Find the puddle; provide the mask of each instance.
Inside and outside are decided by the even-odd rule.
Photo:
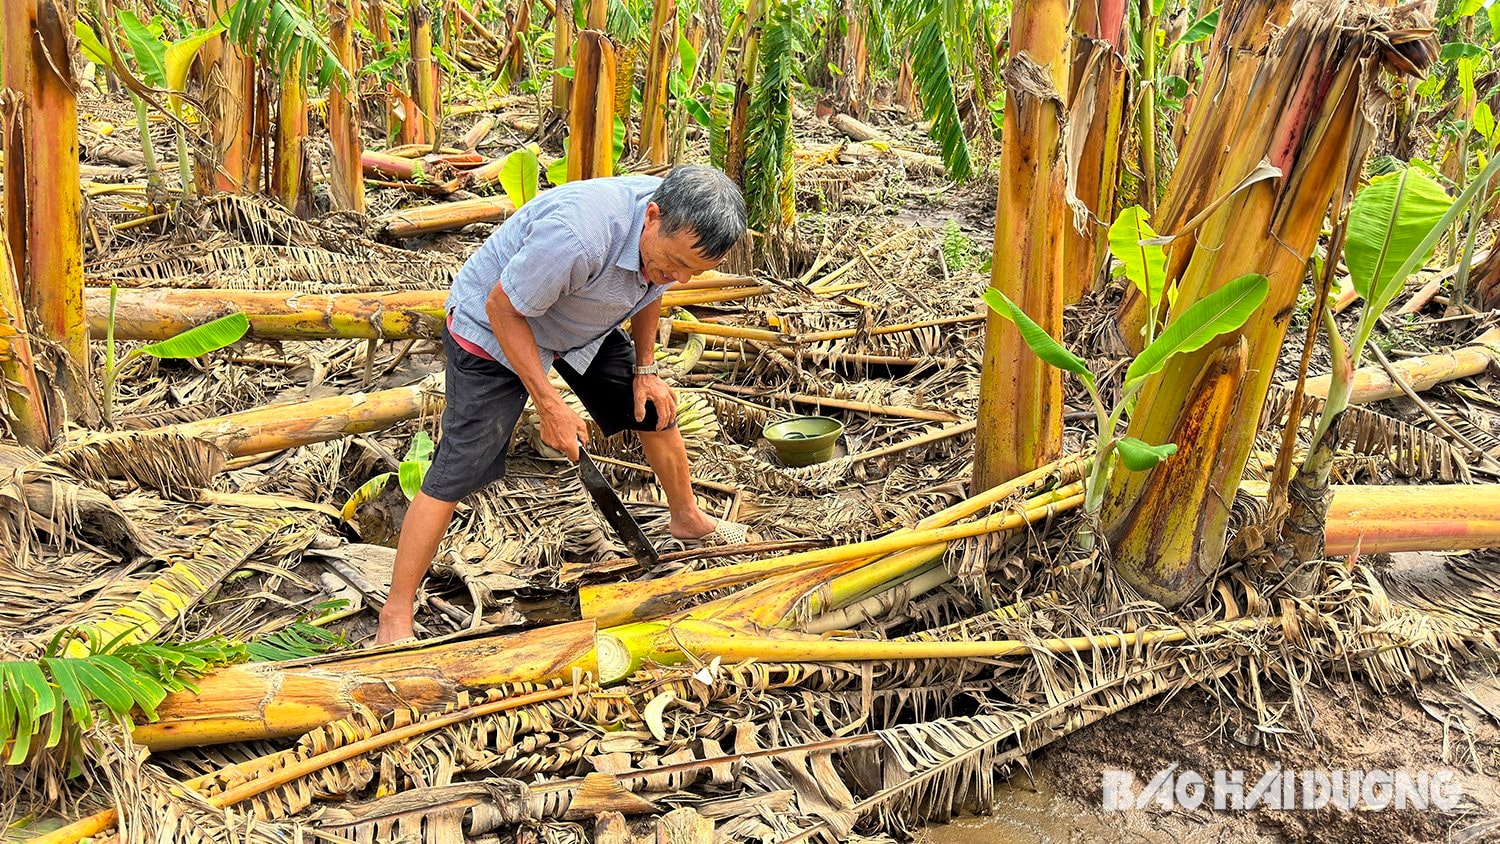
[[[1228,841],[1251,842],[1272,841],[1226,816],[1208,821],[1145,811],[1107,812],[1097,806],[1059,795],[1055,787],[1055,773],[1041,761],[1033,759],[1033,776],[1021,773],[996,788],[996,802],[990,815],[961,817],[947,824],[934,824],[921,831],[917,840],[926,844],[1191,844]]]
[[[1149,828],[1141,829],[1132,828],[1150,823],[1138,813],[1107,813],[1059,796],[1049,789],[1045,792],[1036,790],[1023,774],[996,789],[996,804],[991,815],[959,818],[946,825],[933,825],[924,830],[925,841],[934,844],[1093,844],[1172,844],[1182,840],[1181,836]]]

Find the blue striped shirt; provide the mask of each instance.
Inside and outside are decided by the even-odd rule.
[[[458,271],[445,306],[452,318],[451,332],[487,351],[497,362],[510,366],[492,330],[484,305],[497,281],[517,311],[527,318],[538,346],[543,370],[549,371],[558,357],[583,373],[595,357],[607,333],[665,292],[667,285],[651,285],[641,273],[639,246],[648,202],[662,180],[650,175],[593,179],[571,182],[539,193],[494,231]]]

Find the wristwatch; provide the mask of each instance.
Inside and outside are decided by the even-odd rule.
[[[645,366],[637,365],[633,365],[633,373],[635,376],[656,375],[659,370],[659,366],[656,362]]]

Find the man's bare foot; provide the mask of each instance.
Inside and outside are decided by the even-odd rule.
[[[392,612],[387,604],[387,608],[382,610],[375,642],[376,646],[386,645],[406,639],[413,638],[413,616],[410,610],[403,614],[398,612]]]

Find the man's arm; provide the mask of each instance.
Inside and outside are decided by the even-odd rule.
[[[541,422],[541,435],[544,443],[562,452],[576,463],[580,440],[587,444],[589,431],[582,418],[567,405],[549,379],[540,361],[540,352],[527,318],[517,311],[500,283],[496,283],[487,298],[485,307],[491,328],[510,366],[522,382],[537,409]]]
[[[657,296],[630,317],[630,332],[635,348],[636,366],[646,366],[654,363],[654,348],[662,307],[661,297]]]
[[[637,423],[645,419],[647,402],[651,403],[657,411],[657,430],[665,430],[674,422],[677,410],[677,400],[674,392],[659,375],[636,375],[633,380],[635,412]],[[636,366],[648,366],[655,362],[654,348],[662,307],[662,301],[659,295],[631,316],[631,334],[635,349]]]

